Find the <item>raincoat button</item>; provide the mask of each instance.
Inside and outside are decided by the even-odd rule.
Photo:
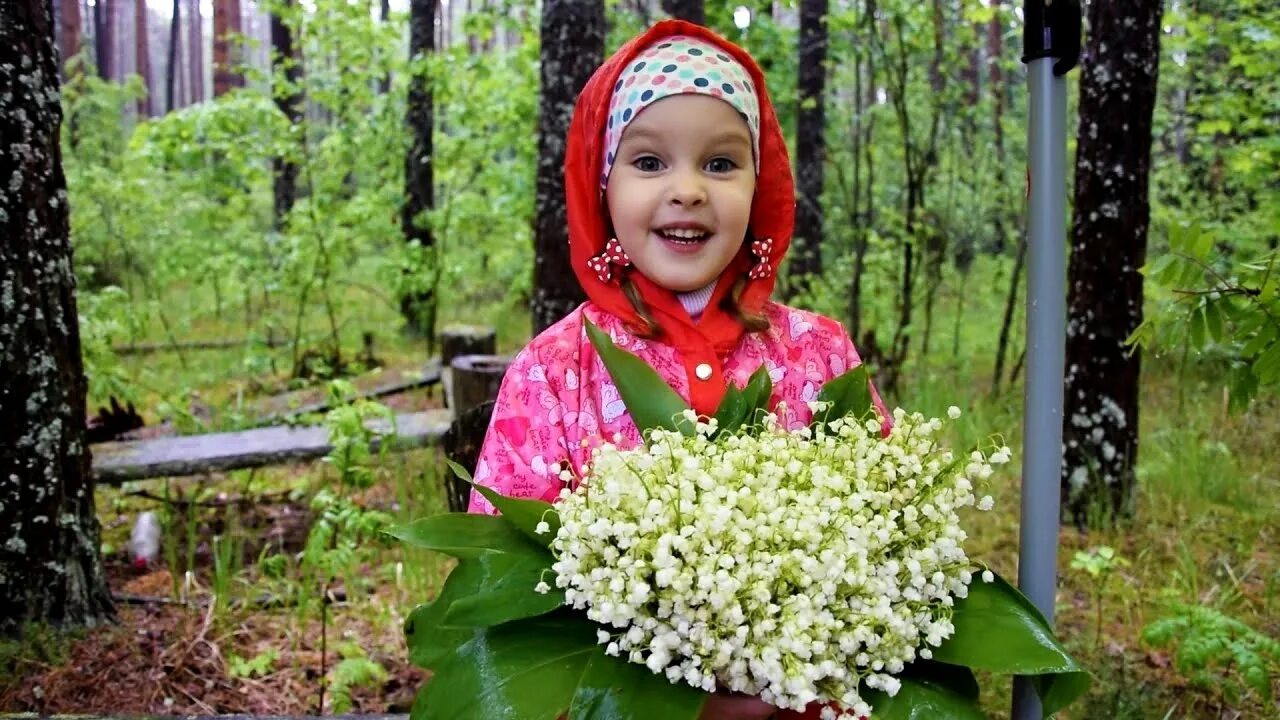
[[[705,381],[710,379],[713,374],[713,369],[708,363],[701,363],[695,367],[695,374],[698,379]]]

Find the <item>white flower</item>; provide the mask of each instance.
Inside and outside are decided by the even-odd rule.
[[[977,504],[978,509],[985,512],[991,510],[994,505],[994,500],[991,495],[986,495],[979,500]]]
[[[546,534],[550,532],[550,527],[548,522],[543,521],[538,523],[535,529],[535,534]]]
[[[718,686],[758,696],[783,709],[800,709],[813,702],[839,701],[849,719],[872,711],[858,693],[860,680],[891,694],[900,686],[894,675],[917,657],[926,657],[955,631],[949,619],[954,599],[966,596],[972,576],[957,512],[966,506],[991,507],[989,495],[978,501],[973,488],[990,476],[1005,447],[986,459],[978,452],[954,468],[952,453],[941,445],[941,421],[897,409],[891,434],[883,438],[879,421],[848,417],[819,432],[786,430],[778,416],[767,415],[755,430],[710,437],[716,424],[687,413],[697,432],[690,436],[663,430],[646,431],[647,446],[627,451],[606,443],[596,449],[577,489],[560,495],[560,529],[553,540],[555,585],[565,591],[565,602],[602,625],[598,638],[608,654],[646,665],[653,673],[709,691]]]
[[[994,575],[992,571],[988,569],[983,571],[981,575],[982,579],[985,583],[990,583],[994,582]]]
[[[549,593],[551,589],[549,585],[544,581],[539,583],[534,587],[535,591],[541,594],[545,594]]]
[[[952,405],[947,409],[947,414],[950,419],[958,419],[962,413],[959,407]]]

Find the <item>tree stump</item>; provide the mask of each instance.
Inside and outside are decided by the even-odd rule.
[[[496,351],[496,333],[493,327],[452,324],[444,327],[440,335],[441,359],[442,367],[448,368],[455,357],[462,355],[493,355]]]
[[[496,351],[496,332],[491,326],[452,324],[443,328],[440,338],[443,397],[445,408],[454,408],[451,364],[454,358],[464,355],[493,355]]]
[[[512,359],[493,355],[461,355],[452,358],[451,369],[450,401],[455,413],[455,419],[444,436],[443,444],[447,457],[474,474],[485,435],[488,429],[498,389]],[[449,472],[445,485],[446,495],[450,511],[461,512],[466,511],[470,494],[470,485]]]

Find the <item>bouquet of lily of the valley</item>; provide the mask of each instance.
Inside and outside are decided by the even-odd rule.
[[[449,553],[460,560],[436,600],[413,611],[406,627],[412,660],[434,672],[414,706],[414,720],[433,718],[696,718],[709,693],[720,689],[755,695],[780,708],[798,710],[821,702],[825,718],[981,718],[973,669],[1034,676],[1046,714],[1067,705],[1088,687],[1088,675],[1061,649],[1041,615],[1018,591],[965,556],[959,509],[990,509],[990,497],[977,498],[978,488],[1010,454],[1005,447],[956,455],[938,442],[945,421],[897,410],[887,435],[873,410],[866,371],[858,368],[826,384],[813,406],[813,423],[799,430],[785,430],[769,410],[770,379],[762,369],[741,389],[731,386],[715,417],[697,417],[651,369],[591,325],[587,330],[647,443],[631,450],[602,443],[580,479],[569,474],[557,505],[504,497],[476,486],[503,513],[496,517],[450,513],[418,521],[395,531],[407,543]]]

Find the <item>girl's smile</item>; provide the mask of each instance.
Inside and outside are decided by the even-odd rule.
[[[694,291],[714,282],[739,251],[746,236],[755,184],[751,137],[745,120],[729,103],[707,95],[687,94],[667,97],[644,109],[626,128],[618,148],[617,158],[606,187],[606,201],[615,234],[637,270],[658,284],[676,292]]]

